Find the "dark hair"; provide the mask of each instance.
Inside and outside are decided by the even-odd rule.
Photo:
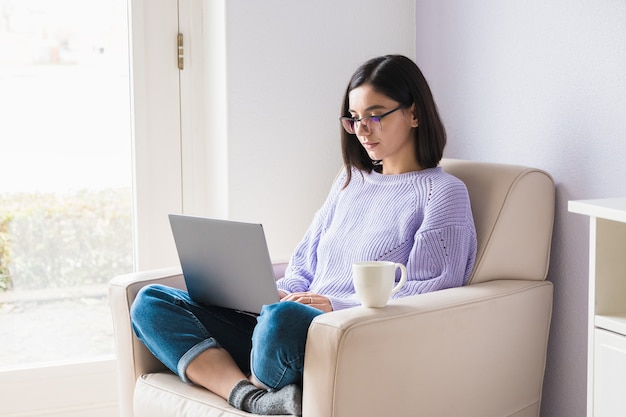
[[[446,144],[446,133],[428,84],[420,69],[411,59],[400,55],[387,55],[368,60],[356,70],[349,83],[344,97],[341,116],[350,117],[349,108],[349,93],[356,88],[366,84],[371,85],[374,90],[396,101],[405,108],[409,108],[415,103],[415,116],[418,121],[418,126],[414,131],[416,159],[422,168],[431,168],[437,166],[443,156],[443,151]],[[354,134],[350,134],[342,128],[341,132],[342,153],[348,176],[345,185],[351,181],[351,168],[354,167],[370,173],[378,163],[372,161]]]

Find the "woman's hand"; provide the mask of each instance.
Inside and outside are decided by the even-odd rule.
[[[324,312],[329,312],[333,311],[332,305],[330,301],[327,297],[315,293],[309,292],[301,292],[293,293],[286,295],[281,291],[279,291],[281,301],[291,301],[311,306]]]

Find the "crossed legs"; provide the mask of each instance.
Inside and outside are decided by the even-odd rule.
[[[301,386],[306,333],[313,318],[322,312],[313,308],[292,302],[284,302],[265,307],[259,319],[250,315],[223,308],[202,306],[191,300],[186,292],[159,285],[152,285],[141,290],[131,309],[133,327],[138,337],[160,361],[184,380],[204,387],[228,400],[235,407],[258,414],[301,414]],[[255,376],[250,376],[250,359],[252,355]]]

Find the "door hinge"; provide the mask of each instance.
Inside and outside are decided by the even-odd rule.
[[[184,57],[183,38],[183,34],[179,33],[177,36],[177,48],[178,66],[179,70],[183,70],[184,68]]]

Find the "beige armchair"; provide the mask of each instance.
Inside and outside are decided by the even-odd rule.
[[[537,417],[539,413],[552,304],[552,284],[546,281],[554,215],[554,184],[548,173],[527,167],[445,159],[442,163],[444,170],[463,180],[468,187],[478,235],[478,253],[474,272],[468,286],[394,300],[384,309],[354,308],[318,316],[310,327],[306,350],[303,395],[303,417],[381,417],[385,416],[444,417]],[[121,417],[152,417],[164,416],[215,417],[250,416],[205,389],[183,383],[155,359],[134,336],[130,327],[129,308],[138,290],[144,285],[157,282],[177,287],[185,286],[180,271],[176,268],[130,274],[114,278],[110,284],[110,301],[113,314],[118,362]],[[284,265],[277,265],[278,276]]]

